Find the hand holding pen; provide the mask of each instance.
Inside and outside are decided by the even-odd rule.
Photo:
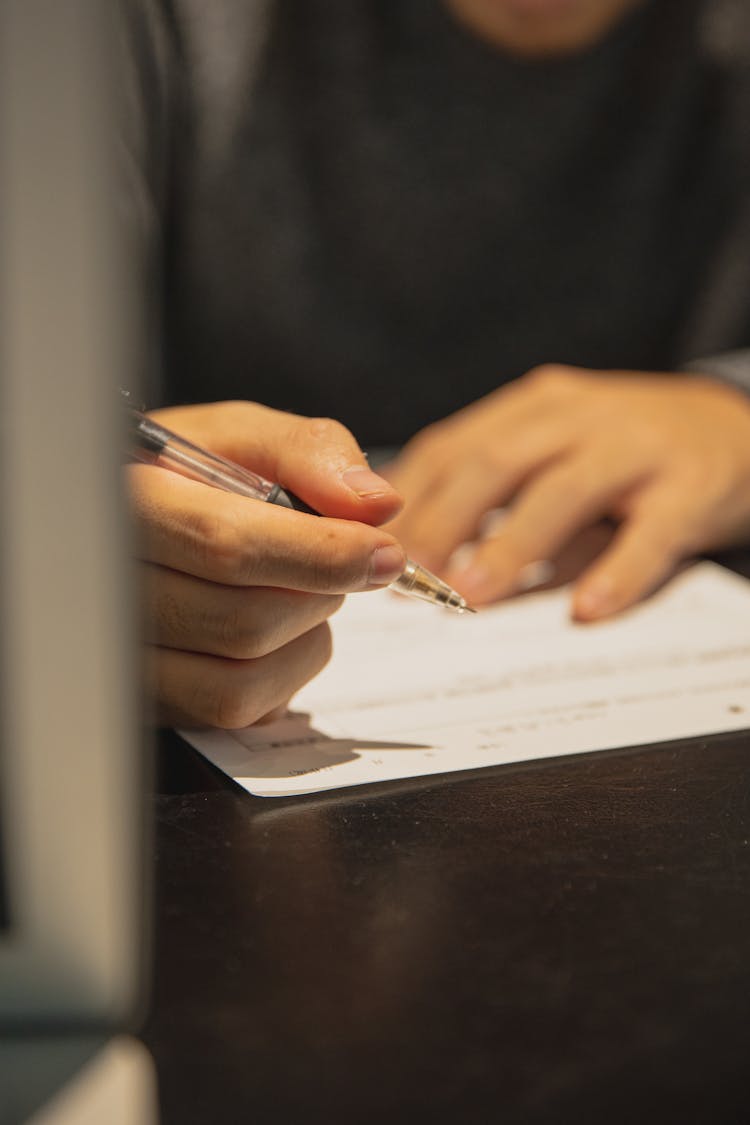
[[[248,403],[221,403],[159,412],[148,420],[232,461],[252,464],[264,480],[280,480],[325,517],[304,516],[277,503],[250,503],[235,491],[144,464],[131,465],[128,471],[133,506],[140,532],[148,638],[148,678],[160,722],[238,728],[256,721],[285,702],[326,664],[331,645],[326,621],[341,604],[343,594],[388,585],[404,574],[407,561],[397,541],[376,525],[392,517],[401,504],[397,493],[370,469],[350,433],[334,422],[300,418]],[[141,449],[146,460],[157,461],[164,451]]]
[[[250,470],[197,445],[163,426],[136,409],[129,407],[130,429],[130,452],[134,459],[174,471],[187,478],[238,495],[313,515],[321,515],[293,493]],[[389,585],[398,592],[457,612],[475,612],[457,592],[427,569],[407,559],[403,570]],[[373,498],[383,494],[387,482],[366,467],[353,470],[359,481],[359,496]]]

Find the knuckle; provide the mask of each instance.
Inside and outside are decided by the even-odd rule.
[[[528,371],[524,377],[524,380],[533,384],[542,386],[556,381],[559,369],[555,364],[542,364],[534,367]]]
[[[232,607],[221,622],[220,655],[243,661],[260,659],[271,654],[296,637],[301,636],[325,621],[340,609],[346,599],[344,594],[317,595],[298,592],[293,601],[267,605],[262,614],[241,604]]]
[[[270,638],[257,620],[241,605],[232,605],[219,622],[219,640],[221,655],[241,660],[253,659],[266,655],[272,646]]]
[[[203,508],[182,513],[180,530],[189,550],[195,559],[207,567],[221,562],[231,554],[233,537],[230,527],[226,521],[207,508]]]
[[[338,443],[343,440],[348,441],[354,440],[350,431],[341,422],[329,417],[315,417],[302,419],[302,424],[306,429],[308,434],[317,442]]]
[[[257,665],[250,669],[241,662],[220,659],[218,671],[203,684],[199,699],[195,699],[191,708],[200,722],[222,730],[237,730],[254,724],[281,701],[288,698],[323,669],[331,658],[333,647],[331,629],[324,621],[298,639],[288,661],[274,661],[272,665],[263,665],[265,672]]]
[[[238,676],[231,673],[222,678],[211,700],[210,707],[212,713],[209,721],[211,725],[224,730],[236,730],[252,724],[263,714],[265,709],[261,701],[255,699],[251,686]]]
[[[224,407],[231,418],[233,423],[236,424],[241,420],[249,426],[257,424],[259,416],[270,412],[267,408],[258,403],[243,399],[235,399],[221,404]]]
[[[325,613],[327,618],[329,618],[337,613],[341,609],[347,597],[343,594],[328,595]]]
[[[577,380],[575,369],[563,365],[547,363],[534,367],[523,377],[526,382],[544,392],[565,390],[575,384]]]
[[[407,456],[415,455],[420,458],[429,457],[443,447],[447,433],[447,424],[445,420],[431,423],[411,438],[407,444],[404,451]]]
[[[153,620],[149,622],[149,630],[153,630],[154,639],[159,643],[180,640],[190,635],[190,615],[184,602],[174,593],[164,590],[158,597],[157,605]]]
[[[207,517],[204,529],[205,534],[200,541],[202,556],[211,574],[216,580],[230,585],[243,580],[247,577],[249,566],[248,545],[237,522],[226,513],[220,518]]]
[[[333,641],[331,629],[327,623],[322,623],[314,628],[309,635],[313,641],[314,648],[312,660],[313,668],[311,675],[317,675],[330,661],[333,650]]]

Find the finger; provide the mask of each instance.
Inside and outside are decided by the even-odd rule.
[[[156,705],[158,722],[174,726],[206,726],[237,730],[251,724],[282,705],[307,682],[320,672],[330,658],[331,636],[329,627],[323,624],[267,655],[253,660],[234,660],[156,647],[149,648],[147,662],[147,688]]]
[[[389,481],[410,508],[420,504],[436,489],[441,487],[449,471],[449,466],[454,464],[457,455],[452,452],[450,445],[443,445],[429,437],[425,431],[410,443],[399,457],[389,463],[386,470]]]
[[[401,508],[401,498],[391,484],[370,469],[363,453],[351,433],[341,423],[325,418],[308,418],[270,409],[253,403],[239,402],[155,412],[154,417],[163,425],[293,491],[315,510],[327,515],[379,525],[390,518]]]
[[[254,725],[266,725],[277,721],[285,717],[288,712],[288,707],[290,700],[286,700],[275,707],[269,712],[260,717]]]
[[[599,451],[553,463],[530,481],[510,511],[499,534],[478,546],[469,565],[462,572],[450,573],[447,578],[466,598],[476,604],[486,603],[514,592],[517,588],[520,574],[532,564],[553,559],[574,535],[606,513],[616,498],[637,479],[637,470],[631,459],[611,456]]]
[[[677,487],[664,486],[640,503],[615,537],[612,544],[578,582],[573,594],[572,615],[578,621],[593,621],[609,616],[631,606],[657,588],[676,568],[679,563],[693,548],[694,503]]]
[[[308,515],[227,493],[155,467],[138,465],[129,469],[130,496],[139,532],[142,559],[200,578],[229,585],[271,586],[333,595],[390,584],[403,570],[407,559],[401,546],[386,532],[358,523]]]
[[[196,578],[164,567],[148,565],[143,584],[147,640],[161,646],[243,660],[259,658],[281,647],[325,621],[340,608],[344,596],[318,594],[261,587],[245,588],[223,585]]]
[[[460,410],[448,418],[427,427],[414,436],[395,459],[386,466],[387,477],[413,508],[427,500],[433,493],[451,479],[457,468],[476,452],[493,446],[512,425],[516,414],[516,393],[507,387],[502,389]]]
[[[558,451],[553,434],[540,428],[521,443],[505,444],[500,448],[483,449],[458,466],[451,477],[445,477],[418,503],[408,505],[390,528],[412,557],[432,569],[440,570],[459,546],[478,537],[483,520],[488,512],[507,503],[532,471],[538,471]]]
[[[426,428],[410,441],[397,459],[387,467],[388,478],[405,498],[408,504],[422,504],[454,473],[457,465],[479,453],[487,458],[489,471],[499,478],[508,469],[510,477],[505,488],[506,495],[517,475],[517,464],[529,465],[541,457],[559,454],[581,435],[578,413],[569,402],[572,395],[580,394],[581,372],[555,367],[537,369],[462,409],[447,419]]]

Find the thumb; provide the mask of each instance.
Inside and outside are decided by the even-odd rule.
[[[290,491],[320,514],[378,525],[392,518],[402,507],[401,496],[388,482],[370,469],[364,454],[348,429],[332,419],[303,417],[246,402],[228,402],[156,411],[152,415],[157,421],[180,435],[252,470]]]

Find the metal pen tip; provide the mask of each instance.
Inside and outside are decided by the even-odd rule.
[[[475,609],[468,605],[464,598],[446,583],[422,566],[409,560],[403,573],[390,586],[402,593],[460,613],[468,612],[476,613]]]

